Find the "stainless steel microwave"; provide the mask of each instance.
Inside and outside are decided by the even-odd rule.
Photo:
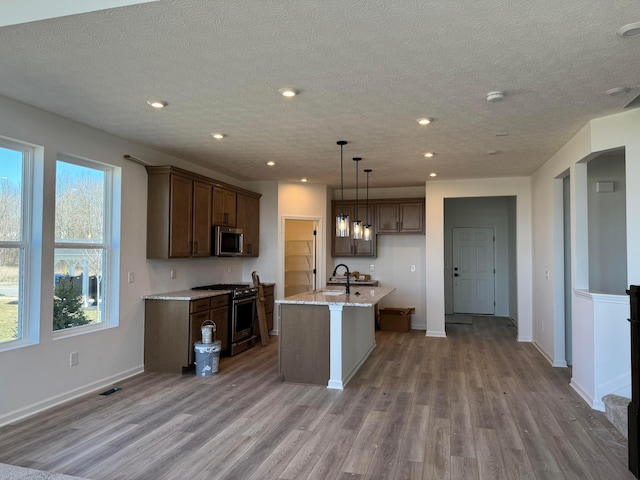
[[[242,229],[219,226],[214,226],[212,234],[212,251],[214,256],[237,256],[243,254],[243,231]]]

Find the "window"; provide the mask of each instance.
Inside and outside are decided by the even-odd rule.
[[[110,229],[112,172],[111,168],[98,163],[68,158],[58,159],[56,166],[55,225],[54,275],[53,283],[54,297],[53,330],[58,331],[99,324],[106,322],[110,288],[107,288],[110,272],[108,266],[111,253]]]
[[[25,259],[29,259],[28,229],[30,218],[27,200],[31,183],[27,181],[33,149],[0,139],[0,346],[4,347],[11,343],[18,342],[27,336],[26,312],[26,298],[24,281],[26,268]]]

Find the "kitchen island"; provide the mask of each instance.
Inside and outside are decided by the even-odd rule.
[[[285,382],[325,385],[333,389],[342,389],[362,365],[375,347],[375,305],[395,290],[395,288],[368,287],[352,287],[350,294],[346,294],[343,287],[331,287],[318,291],[299,294],[275,301],[280,305],[279,366]]]

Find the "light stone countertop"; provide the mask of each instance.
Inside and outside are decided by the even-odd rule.
[[[232,290],[220,290],[216,291],[210,290],[183,290],[181,291],[169,292],[165,293],[145,295],[141,298],[145,300],[180,300],[189,301],[221,295],[228,295]]]
[[[361,286],[352,286],[350,295],[344,293],[345,288],[341,286],[339,287],[330,287],[312,292],[305,292],[282,299],[275,300],[275,304],[287,304],[328,305],[336,305],[362,307],[369,307],[375,305],[386,296],[396,290],[392,288]],[[340,294],[327,294],[322,292],[340,292]]]

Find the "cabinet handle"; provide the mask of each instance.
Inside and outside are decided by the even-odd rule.
[[[198,241],[194,242],[194,254],[196,254],[197,256],[198,250],[198,242],[196,242]]]
[[[226,211],[223,215],[223,217],[224,221],[223,219],[224,224],[228,224],[228,214]]]

